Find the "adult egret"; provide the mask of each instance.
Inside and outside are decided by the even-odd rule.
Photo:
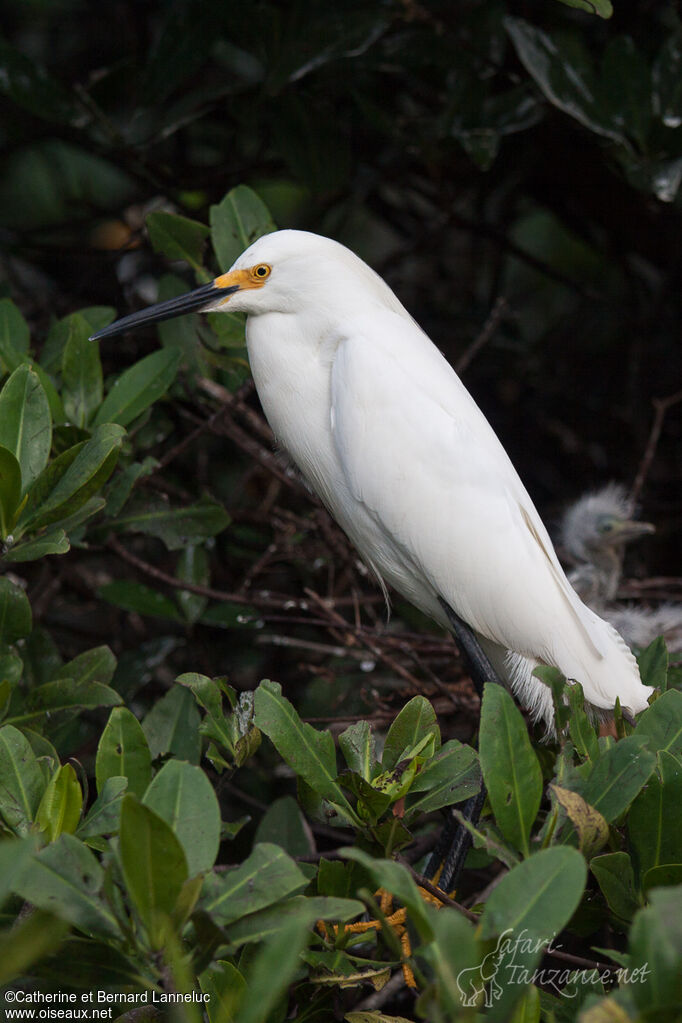
[[[304,231],[282,230],[259,238],[238,258],[231,269],[193,292],[127,316],[94,335],[95,339],[111,337],[135,327],[193,311],[247,313],[246,338],[252,372],[261,404],[275,435],[385,588],[388,584],[445,627],[452,626],[453,612],[471,628],[497,670],[503,673],[521,702],[551,720],[551,694],[531,673],[536,664],[555,665],[567,678],[581,681],[588,703],[603,710],[613,709],[616,699],[633,714],[645,710],[652,689],[642,684],[634,656],[616,631],[583,603],[567,581],[543,523],[495,433],[447,361],[411,317],[384,281],[353,253],[337,242]]]
[[[682,646],[682,608],[676,604],[664,603],[654,608],[616,602],[618,588],[622,577],[625,546],[634,540],[653,533],[656,528],[650,523],[634,519],[634,506],[624,487],[613,482],[595,491],[584,495],[567,509],[562,518],[559,537],[561,545],[574,563],[567,577],[582,600],[613,625],[629,646],[640,649],[649,645],[657,636],[662,635],[671,649],[678,651]]]

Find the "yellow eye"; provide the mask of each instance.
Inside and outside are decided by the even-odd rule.
[[[255,267],[252,271],[252,276],[260,281],[264,281],[269,275],[271,271],[270,266],[266,264],[262,264]]]

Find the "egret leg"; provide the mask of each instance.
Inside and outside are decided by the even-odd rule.
[[[471,836],[449,811],[441,836],[428,861],[425,872],[427,877],[435,877],[440,868],[437,882],[442,891],[449,891],[456,885],[471,844]],[[438,598],[449,620],[454,634],[469,663],[473,683],[478,694],[482,699],[484,683],[502,684],[473,631],[454,611],[445,601]],[[486,786],[482,784],[480,791],[465,802],[462,808],[462,816],[473,825],[477,824],[487,795]]]

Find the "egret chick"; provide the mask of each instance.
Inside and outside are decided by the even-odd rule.
[[[630,647],[641,649],[649,645],[657,636],[662,635],[671,649],[679,650],[682,645],[682,607],[667,602],[654,608],[618,604],[615,600],[622,576],[625,547],[632,541],[655,532],[653,524],[634,519],[634,506],[624,487],[612,482],[603,488],[585,495],[567,509],[561,522],[560,543],[576,564],[568,574],[568,579],[584,601],[613,625]]]
[[[276,437],[384,586],[391,586],[447,629],[451,624],[450,609],[471,628],[496,668],[502,671],[523,704],[538,707],[551,721],[551,694],[531,673],[537,664],[555,665],[567,678],[581,681],[587,701],[597,708],[612,710],[616,699],[634,715],[645,709],[652,688],[642,685],[635,658],[617,632],[579,599],[567,580],[542,521],[498,438],[454,371],[382,279],[347,248],[334,241],[306,232],[285,229],[259,238],[236,261],[231,269],[203,288],[126,317],[97,333],[94,338],[112,337],[133,327],[193,311],[246,312],[246,341],[253,376],[262,407]]]

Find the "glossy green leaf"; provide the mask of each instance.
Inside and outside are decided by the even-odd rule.
[[[32,616],[30,604],[24,590],[6,577],[0,577],[0,644],[11,644],[22,638],[28,636],[32,628]]]
[[[46,394],[36,373],[28,365],[22,364],[12,373],[0,392],[0,444],[14,454],[20,466],[23,492],[28,490],[47,464],[52,440],[52,422]]]
[[[148,616],[166,618],[176,622],[181,620],[176,606],[170,598],[144,584],[126,580],[116,580],[99,587],[98,596],[112,604],[125,610]]]
[[[404,757],[409,756],[411,750],[428,736],[432,737],[434,753],[440,746],[440,732],[434,710],[428,700],[421,696],[416,696],[405,705],[391,725],[385,741],[382,759],[383,770],[393,770]]]
[[[200,975],[199,981],[202,992],[210,997],[206,1005],[206,1009],[210,1023],[235,1023],[238,1009],[244,998],[247,988],[246,982],[243,976],[237,968],[228,961],[218,960]]]
[[[471,923],[458,913],[433,910],[428,915],[434,934],[434,940],[417,951],[418,958],[426,960],[433,972],[434,982],[420,997],[420,1009],[426,1019],[436,1018],[445,1011],[448,1019],[467,1018],[462,1013],[463,1002],[472,993],[467,984],[468,977],[475,983],[480,954],[474,937],[475,931]]]
[[[650,777],[646,786],[633,802],[628,818],[628,832],[641,878],[649,869],[668,863],[682,862],[682,815],[679,810],[682,805],[682,761],[665,751],[659,751],[657,759],[657,771]]]
[[[144,990],[150,982],[141,974],[139,966],[109,942],[91,940],[71,935],[57,953],[42,961],[37,972],[41,982],[51,984],[58,990],[68,975],[70,983],[76,990],[89,991],[94,976],[103,990],[113,991]]]
[[[63,833],[74,834],[79,823],[83,802],[83,794],[74,768],[69,764],[64,764],[53,774],[45,790],[36,814],[36,825],[43,833],[48,842],[52,842]]]
[[[632,862],[626,852],[619,851],[594,857],[590,860],[590,869],[596,878],[611,911],[621,920],[630,921],[635,913],[641,906],[640,900],[637,896]]]
[[[108,683],[113,679],[116,667],[116,658],[111,649],[108,645],[102,645],[85,651],[70,661],[62,665],[56,674],[55,679],[68,678],[78,685],[91,682]]]
[[[426,906],[408,869],[402,864],[391,860],[375,859],[365,852],[357,848],[348,848],[343,850],[343,856],[361,864],[370,875],[376,885],[391,893],[397,901],[408,909],[410,919],[423,941],[433,940],[433,927]]]
[[[65,452],[55,466],[48,466],[44,479],[39,478],[29,497],[29,501],[20,522],[24,529],[37,529],[61,520],[74,513],[86,503],[106,481],[114,470],[126,430],[114,424],[106,424],[95,429],[90,440],[76,446],[77,451]]]
[[[648,749],[655,753],[662,749],[676,756],[682,755],[682,691],[675,689],[671,689],[660,696],[641,716],[638,721],[634,735],[645,738]]]
[[[143,803],[148,806],[172,827],[184,850],[190,877],[211,869],[218,853],[221,825],[220,809],[214,789],[206,775],[200,768],[178,760],[170,760],[159,771],[145,792]]]
[[[124,777],[128,779],[128,791],[141,797],[144,793],[151,779],[151,755],[142,729],[137,719],[126,707],[117,707],[112,711],[106,726],[101,736],[97,750],[96,767],[97,790],[101,795],[105,781],[112,777]]]
[[[164,211],[157,211],[149,214],[146,220],[146,225],[154,251],[161,253],[171,260],[185,260],[196,270],[201,269],[204,244],[211,230],[205,225],[186,217]]]
[[[9,720],[22,726],[46,718],[50,718],[59,712],[78,708],[89,709],[106,706],[115,706],[122,703],[121,697],[115,690],[100,683],[92,682],[76,682],[71,679],[60,679],[53,682],[46,683],[33,689],[22,706],[12,706]]]
[[[9,373],[13,372],[18,366],[27,361],[29,354],[30,333],[27,323],[17,307],[9,298],[1,298],[0,303],[0,359]]]
[[[63,351],[61,364],[63,388],[62,395],[65,415],[69,421],[80,427],[85,427],[90,421],[102,402],[103,389],[102,370],[98,347],[88,340],[92,330],[90,323],[82,316],[74,313],[69,319],[69,334]]]
[[[168,823],[130,794],[123,797],[121,809],[119,844],[121,864],[127,888],[134,906],[148,932],[151,944],[156,948],[162,948],[167,920],[173,913],[188,875],[186,858],[181,844]]]
[[[127,532],[142,533],[160,538],[170,550],[182,550],[189,544],[197,543],[222,531],[228,526],[231,520],[221,505],[204,497],[194,504],[187,507],[173,508],[167,503],[154,498],[139,497],[129,504],[125,515],[117,519],[114,527]]]
[[[643,740],[635,735],[621,740],[603,753],[595,765],[586,782],[580,786],[582,796],[589,804],[601,813],[608,823],[613,823],[628,807],[650,777],[655,767],[655,756],[645,748]]]
[[[611,18],[613,12],[613,8],[610,0],[560,0],[560,2],[570,7],[590,13],[602,18],[607,19]]]
[[[16,892],[38,908],[51,912],[74,925],[87,934],[108,937],[120,937],[119,929],[113,913],[101,896],[104,873],[97,859],[85,845],[72,835],[62,834],[57,840],[35,855],[15,887]]]
[[[669,658],[668,650],[663,636],[659,636],[645,649],[637,657],[642,683],[664,691],[666,687]]]
[[[64,529],[58,528],[34,539],[22,542],[10,548],[3,558],[6,563],[20,563],[38,560],[46,556],[66,554],[70,549],[70,543]]]
[[[257,844],[248,858],[236,868],[230,870],[216,879],[211,895],[205,908],[220,925],[225,926],[247,914],[251,914],[305,888],[308,882],[298,866],[279,846],[268,844]]]
[[[530,977],[543,955],[543,948],[566,926],[579,904],[586,882],[587,866],[581,854],[569,847],[553,847],[534,853],[509,871],[491,893],[485,905],[481,921],[481,938],[486,939],[496,938],[497,967],[502,976],[508,976],[507,968],[513,966]],[[489,1014],[490,1019],[496,1021],[508,1020],[513,1005],[524,992],[524,984],[507,984]]]
[[[509,693],[501,685],[489,684],[484,687],[479,742],[479,754],[481,767],[496,821],[504,837],[516,848],[528,856],[530,831],[538,811],[543,789],[541,768],[530,741],[524,719]]]
[[[36,850],[36,841],[34,836],[21,839],[5,838],[0,842],[0,908],[12,892],[16,881],[18,880]]]
[[[17,513],[20,504],[22,491],[21,469],[15,455],[5,447],[0,446],[0,538],[5,539],[10,535],[16,521]]]
[[[181,686],[174,686],[159,700],[153,706],[142,722],[142,727],[148,742],[152,758],[169,752],[177,758],[195,764],[199,763],[201,751],[200,718],[195,701],[189,691]]]
[[[597,733],[593,724],[588,717],[584,709],[585,702],[583,690],[580,683],[576,682],[566,688],[571,711],[569,722],[569,731],[570,737],[576,749],[582,758],[587,760],[596,761],[600,754]]]
[[[187,543],[180,552],[176,566],[175,574],[177,578],[198,585],[208,586],[210,582],[210,567],[208,555],[205,546],[197,543]],[[177,602],[186,620],[191,624],[198,622],[208,605],[208,599],[198,594],[185,590],[179,590],[176,595]],[[225,513],[228,522],[230,517]]]
[[[181,359],[181,353],[173,349],[162,349],[147,356],[126,370],[117,378],[100,407],[94,420],[96,426],[103,424],[115,423],[126,427],[151,405],[165,394],[177,375]]]
[[[245,186],[240,185],[230,191],[219,204],[211,206],[209,214],[212,243],[221,269],[226,272],[241,253],[259,237],[276,230],[268,209],[255,192]]]
[[[680,967],[680,951],[682,947],[682,884],[672,888],[654,890],[649,893],[650,906],[639,911],[634,920],[629,937],[631,960],[631,971],[639,971],[638,982],[631,983],[632,996],[637,1007],[647,1020],[672,1020],[677,1017],[682,1003],[682,971]]]
[[[307,896],[298,895],[240,918],[227,928],[230,942],[236,946],[264,941],[283,931],[292,919],[298,919],[311,929],[318,920],[333,921],[345,921],[361,915],[365,908],[363,903],[353,899]]]
[[[265,679],[255,692],[255,721],[258,728],[268,736],[280,754],[298,776],[302,777],[319,795],[333,803],[352,819],[356,817],[337,781],[336,756],[333,739],[329,731],[321,732],[301,720],[292,704],[282,696],[281,685]]]
[[[440,750],[423,768],[416,776],[410,787],[407,803],[407,811],[410,816],[416,812],[425,813],[463,801],[480,790],[482,779],[477,756],[473,749],[455,740],[449,740]]]
[[[597,83],[588,50],[576,44],[568,48],[563,45],[561,38],[549,34],[519,18],[507,17],[505,25],[519,58],[526,70],[536,82],[549,102],[592,131],[616,142],[623,142],[621,133],[611,119],[602,99],[598,94]]]
[[[375,746],[375,742],[371,727],[367,721],[360,721],[351,725],[338,736],[339,747],[349,768],[363,777],[366,781],[370,781],[378,764]]]
[[[77,836],[84,840],[89,838],[118,832],[122,799],[127,789],[128,782],[127,778],[113,776],[106,779],[100,793],[77,830]]]
[[[292,857],[312,855],[315,851],[311,832],[295,799],[290,796],[284,796],[272,802],[259,822],[254,841],[258,843],[268,843],[278,845]]]

